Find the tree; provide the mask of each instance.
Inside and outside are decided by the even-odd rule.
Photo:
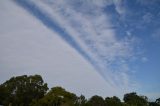
[[[158,98],[158,100],[157,98],[155,102],[149,102],[149,106],[160,106],[160,98]]]
[[[105,102],[103,98],[99,96],[95,95],[96,96],[92,96],[87,103],[87,106],[105,106]]]
[[[7,88],[6,90],[6,87],[0,85],[0,105],[3,104],[7,104],[5,103],[7,98],[8,96],[9,98],[9,92]]]
[[[43,80],[41,76],[39,75],[35,75],[31,76],[23,75],[24,76],[12,77],[11,79],[0,85],[0,94],[3,94],[0,97],[1,98],[3,99],[0,99],[0,103],[3,105],[22,106],[27,106],[34,100],[39,100],[37,99],[42,98],[48,89],[47,84],[43,82]]]
[[[156,103],[160,105],[160,98],[156,99],[155,103]]]
[[[74,106],[76,102],[77,98],[77,97],[76,95],[65,90],[64,88],[60,87],[55,87],[53,88],[41,99],[37,101],[35,101],[30,105],[33,106]]]
[[[86,100],[84,95],[81,95],[81,96],[77,98],[75,106],[85,106],[87,101],[88,100]]]
[[[107,97],[105,98],[105,102],[106,106],[122,106],[122,104],[119,98],[115,96],[111,97]]]
[[[145,96],[139,96],[134,92],[126,94],[125,94],[123,99],[126,104],[133,106],[148,106],[148,104],[147,97]]]
[[[154,102],[149,102],[149,106],[160,106],[160,105]]]

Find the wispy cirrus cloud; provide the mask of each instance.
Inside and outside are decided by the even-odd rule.
[[[114,6],[115,4],[115,9],[119,15],[123,15],[121,16],[125,15],[125,10],[126,12],[123,0],[113,0]]]
[[[30,74],[28,75],[39,74],[43,76],[45,82],[47,82],[49,87],[61,86],[72,92],[76,93],[78,95],[85,94],[85,96],[89,98],[93,95],[97,94],[103,96],[103,97],[107,96],[118,95],[119,93],[115,89],[108,85],[102,77],[98,73],[74,48],[69,45],[69,42],[65,42],[64,39],[61,39],[59,33],[49,29],[46,25],[42,24],[41,21],[34,17],[27,11],[14,3],[13,1],[7,0],[1,0],[0,3],[0,34],[0,83],[2,83],[11,77],[19,75]]]
[[[86,0],[88,1],[82,0],[77,1],[71,0],[66,0],[50,1],[48,0],[44,1],[42,0],[38,1],[30,0],[26,1],[22,1],[16,0],[16,2],[26,9],[35,16],[45,25],[51,29],[51,30],[58,31],[59,36],[60,36],[74,48],[92,64],[100,74],[104,77],[108,84],[119,91],[124,92],[129,89],[130,83],[129,72],[129,68],[127,62],[134,54],[134,45],[135,39],[129,36],[127,36],[122,39],[118,39],[116,32],[115,26],[110,20],[111,16],[110,18],[104,10],[105,6],[111,5],[115,5],[116,11],[120,14],[124,14],[125,10],[120,6],[122,5],[120,1],[101,0],[97,2],[96,0]]]

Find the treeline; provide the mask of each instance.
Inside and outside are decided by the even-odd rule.
[[[135,93],[136,92],[129,93],[124,95],[123,100],[125,102],[122,102],[119,98],[115,96],[111,97],[107,97],[104,99],[100,96],[94,95],[96,96],[92,96],[90,99],[86,99],[85,96],[81,95],[82,96],[78,96],[73,93],[66,91],[64,88],[60,87],[54,87],[49,90],[47,86],[47,83],[45,83],[40,75],[36,75],[30,76],[25,75],[21,76],[13,77],[2,84],[0,86],[0,106],[160,106],[160,98],[156,99],[156,101],[154,102],[149,102],[146,96],[140,96]]]

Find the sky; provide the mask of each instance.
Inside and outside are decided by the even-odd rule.
[[[151,100],[160,97],[160,55],[160,1],[158,0],[44,0],[1,0],[0,3],[0,77],[0,83],[1,83],[13,76],[28,74],[26,75],[38,74],[42,75],[43,79],[47,82],[49,87],[57,86],[61,86],[77,94],[78,95],[83,94],[88,97],[90,97],[96,94],[104,97],[115,95],[121,97],[126,93],[133,91],[137,92],[139,94],[148,96]]]

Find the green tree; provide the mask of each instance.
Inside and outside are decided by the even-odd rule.
[[[87,106],[105,106],[105,102],[103,98],[100,96],[94,95],[96,96],[92,96],[87,103]]]
[[[0,85],[0,106],[2,104],[6,104],[7,100],[6,102],[7,97],[9,97],[9,93],[8,89],[5,88],[7,87]]]
[[[149,102],[149,106],[160,106],[160,105],[154,102]]]
[[[105,98],[105,102],[106,106],[122,106],[121,100],[117,97],[115,96],[111,97],[107,97]]]
[[[77,98],[75,106],[85,106],[87,101],[88,100],[86,100],[84,95],[81,95],[81,96]]]
[[[149,106],[160,106],[160,98],[158,98],[158,100],[157,98],[155,102],[149,102]]]
[[[126,104],[132,106],[148,106],[148,104],[147,97],[145,96],[139,96],[134,92],[126,94],[125,94],[123,99]]]
[[[31,106],[74,106],[76,104],[77,96],[74,94],[67,91],[61,87],[55,87],[53,88],[41,99],[37,101],[34,101]]]
[[[160,98],[156,99],[155,103],[156,103],[160,105]]]
[[[27,106],[34,100],[39,100],[37,99],[42,98],[48,89],[47,84],[43,82],[43,80],[41,76],[39,75],[35,75],[31,76],[23,75],[24,76],[13,77],[9,80],[8,80],[4,83],[0,85],[0,99],[1,97],[0,102],[3,105],[20,106]]]

